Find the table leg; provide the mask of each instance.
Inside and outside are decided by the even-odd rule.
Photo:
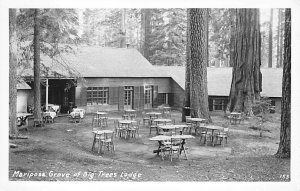
[[[93,141],[92,148],[91,150],[93,151],[95,145],[96,139],[96,135],[95,133]]]

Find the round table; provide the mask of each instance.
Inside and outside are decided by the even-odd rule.
[[[204,127],[205,129],[210,130],[211,130],[212,142],[213,143],[214,136],[214,132],[215,130],[219,131],[224,129],[224,127],[212,125],[208,125]]]

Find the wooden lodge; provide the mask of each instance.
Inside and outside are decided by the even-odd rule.
[[[42,57],[41,61],[43,70],[41,74],[42,83],[41,88],[41,96],[42,104],[48,105],[48,103],[60,105],[62,113],[69,111],[69,109],[75,106],[85,109],[87,113],[102,110],[102,111],[132,109],[141,110],[155,108],[160,105],[167,104],[176,109],[182,109],[184,95],[185,67],[180,67],[154,66],[143,57],[137,50],[129,48],[85,47],[80,47],[76,54],[69,54],[52,60],[47,57]],[[231,82],[232,68],[208,68],[208,83],[209,105],[210,110],[223,110],[226,106]],[[263,88],[262,95],[272,98],[277,111],[280,110],[282,69],[261,69],[263,77]],[[22,75],[24,80],[32,87],[33,77],[33,72],[31,68],[23,71]],[[33,97],[29,95],[27,103],[32,103]]]

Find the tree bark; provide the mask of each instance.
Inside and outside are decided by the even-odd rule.
[[[273,29],[272,31],[273,23],[273,10],[271,7],[270,16],[269,31],[269,47],[268,58],[269,56],[268,61],[268,67],[271,68],[272,68],[272,58],[273,50],[272,52],[273,48]]]
[[[120,48],[125,48],[126,44],[126,9],[123,8],[121,12],[121,19],[120,34]]]
[[[281,64],[280,64],[279,60],[280,62],[280,47],[281,49],[280,45],[281,29],[281,10],[282,9],[278,8],[278,22],[277,26],[278,24],[277,29],[277,54],[276,58],[277,58],[276,64],[277,62],[276,67],[279,68]]]
[[[235,39],[235,18],[236,10],[234,9],[229,9],[230,13],[230,23],[231,27],[230,28],[230,44],[229,46],[230,50],[229,57],[229,66],[232,67],[233,67],[233,59],[232,59],[234,55],[234,51]]]
[[[144,57],[149,61],[150,57],[149,59],[150,54],[149,45],[150,41],[149,37],[151,32],[151,9],[142,9],[141,12],[141,51]]]
[[[233,65],[233,71],[232,80],[227,111],[236,111],[243,112],[247,115],[253,115],[252,110],[252,106],[255,99],[259,99],[262,88],[261,82],[262,78],[260,70],[261,60],[261,47],[259,15],[259,9],[236,9],[236,27],[235,40],[234,44],[233,53],[230,58]]]
[[[188,30],[189,34],[188,34],[190,42],[190,46],[188,47],[190,52],[190,90],[191,114],[192,117],[199,117],[204,118],[211,122],[208,106],[208,101],[207,78],[207,67],[208,57],[207,50],[208,52],[207,41],[207,37],[208,23],[207,21],[208,17],[208,13],[207,9],[188,9],[188,19],[190,19],[190,29]]]
[[[280,140],[279,147],[276,156],[282,158],[290,158],[291,153],[290,152],[291,130],[291,9],[286,9],[285,12],[285,29],[284,48],[284,52],[283,73],[282,90],[281,113],[281,119]]]
[[[282,67],[283,63],[282,58],[283,60],[282,56],[283,58],[283,47],[284,31],[285,31],[283,22],[285,19],[284,12],[283,10],[285,9],[281,9],[280,15],[281,15],[280,31],[281,31],[280,37],[280,41],[279,56],[279,67]]]
[[[190,27],[190,19],[188,16],[189,12],[189,8],[187,11],[187,37],[186,54],[186,59],[185,76],[185,96],[183,105],[184,107],[182,111],[182,122],[185,122],[186,120],[185,116],[189,116],[190,114],[190,110],[186,108],[190,108],[190,71],[190,66],[191,62],[190,57],[190,35],[189,37],[190,31],[189,33]]]
[[[17,67],[17,44],[16,23],[16,9],[9,9],[9,136],[12,137],[16,137],[18,133],[17,124],[16,126],[17,112],[17,71],[16,73]]]
[[[40,22],[38,17],[39,15],[39,9],[35,9],[34,18],[34,35],[33,39],[34,53],[34,119],[39,120],[43,119],[42,118],[41,113],[41,103],[40,76]]]

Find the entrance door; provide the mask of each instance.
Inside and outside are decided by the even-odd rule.
[[[145,103],[144,107],[145,109],[149,109],[152,108],[152,93],[153,95],[152,90],[153,92],[152,87],[153,86],[145,86],[144,92],[145,90],[144,97],[144,102],[145,100],[144,104]]]
[[[131,109],[133,108],[133,86],[125,86],[124,89],[124,110]]]

